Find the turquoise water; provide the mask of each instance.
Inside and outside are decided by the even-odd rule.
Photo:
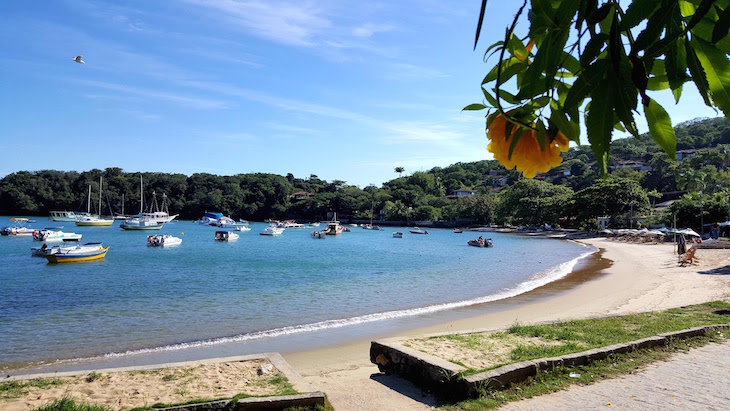
[[[281,237],[259,236],[266,223],[253,223],[251,232],[241,232],[238,242],[224,243],[213,241],[215,229],[185,221],[167,224],[159,233],[182,236],[183,244],[169,249],[146,247],[147,232],[124,231],[117,227],[77,227],[72,223],[56,223],[39,219],[32,227],[64,225],[64,230],[82,234],[83,242],[100,241],[111,248],[103,261],[72,264],[48,264],[44,258],[30,256],[30,247],[41,244],[29,237],[0,237],[0,365],[100,356],[113,357],[133,356],[151,352],[191,350],[201,346],[257,343],[256,350],[286,336],[342,332],[369,324],[384,324],[395,319],[409,319],[516,295],[566,275],[578,259],[592,251],[576,243],[483,232],[494,239],[494,248],[485,249],[470,247],[465,243],[479,233],[455,234],[449,230],[429,229],[429,235],[411,235],[405,227],[403,239],[392,238],[393,227],[378,232],[352,227],[352,232],[322,240],[310,238],[311,229],[287,229]],[[10,224],[7,217],[0,218],[0,227]]]

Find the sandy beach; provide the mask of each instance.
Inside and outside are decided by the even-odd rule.
[[[580,241],[602,250],[564,279],[532,291],[521,296],[471,309],[474,315],[432,326],[405,330],[390,337],[404,337],[428,334],[478,331],[504,328],[516,322],[527,323],[657,310],[721,299],[730,300],[730,250],[715,250],[701,249],[697,251],[698,260],[695,265],[680,267],[672,244],[636,244],[598,238]],[[376,366],[369,362],[369,339],[335,347],[284,354],[284,358],[302,378],[297,380],[296,387],[299,391],[316,390],[325,392],[336,410],[426,410],[435,407],[435,400],[430,394],[397,377],[380,375]],[[96,402],[113,403],[113,398],[121,392],[134,391],[119,381],[115,390],[87,389],[78,398]],[[227,367],[217,366],[215,373],[219,376]]]

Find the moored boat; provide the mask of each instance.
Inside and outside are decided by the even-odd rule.
[[[87,215],[77,218],[75,222],[77,226],[110,226],[114,223],[114,218],[106,219],[101,216],[102,185],[103,181],[103,177],[100,177],[99,194],[99,216],[90,215],[90,207],[91,185],[89,185],[89,196],[87,202]]]
[[[323,229],[320,231],[313,231],[311,234],[312,238],[320,239],[324,239],[326,238],[326,234]]]
[[[393,232],[393,238],[401,238],[403,237],[403,233],[402,232],[396,231],[397,232]]]
[[[109,245],[105,249],[101,243],[87,243],[87,244],[70,247],[51,247],[44,250],[44,255],[49,263],[67,263],[93,261],[96,260],[103,259],[109,250]]]
[[[155,247],[168,247],[180,245],[183,239],[169,235],[149,235],[147,241],[148,241],[147,245]]]
[[[456,233],[463,233],[463,230],[459,228],[454,228],[453,232]]]
[[[129,218],[125,220],[120,223],[120,228],[127,230],[160,230],[164,225],[150,218],[145,216],[136,216],[138,217]]]
[[[235,233],[228,231],[216,231],[215,236],[215,240],[220,241],[235,241],[239,239],[239,235]]]
[[[479,237],[478,239],[470,240],[467,242],[470,246],[486,248],[489,247],[493,247],[493,241],[491,238],[487,238]]]
[[[62,232],[62,226],[57,228],[46,228],[42,230],[37,230],[33,232],[33,238],[38,241],[54,242],[55,241],[63,241],[67,242],[72,241],[81,241],[82,237],[82,234]]]
[[[9,219],[15,224],[12,226],[5,227],[0,231],[0,235],[7,236],[29,236],[33,235],[34,229],[26,226],[29,221],[29,218],[17,217],[13,217]]]
[[[260,232],[260,235],[270,236],[281,235],[285,229],[274,225],[270,225]]]
[[[415,234],[429,234],[428,231],[429,230],[423,230],[417,227],[413,227],[415,228],[409,230],[410,233]]]
[[[201,225],[205,225],[216,226],[219,220],[225,216],[222,213],[218,212],[206,212],[203,217],[199,220],[195,221]]]
[[[144,216],[151,219],[157,223],[160,224],[168,223],[174,220],[180,214],[170,215],[166,199],[168,198],[164,192],[162,195],[162,203],[159,208],[156,199],[156,193],[154,190],[152,193],[153,197],[149,212],[144,212],[143,215]]]
[[[247,220],[241,220],[238,222],[229,217],[224,216],[217,221],[216,226],[220,228],[232,229],[238,231],[250,231],[249,224]]]
[[[336,213],[334,213],[333,218],[333,220],[327,222],[327,226],[325,230],[324,230],[326,235],[338,235],[342,234],[343,231],[345,231],[345,227],[342,226],[337,219]]]
[[[63,222],[75,222],[78,216],[75,212],[71,211],[67,211],[50,211],[50,215],[49,218],[54,221]]]

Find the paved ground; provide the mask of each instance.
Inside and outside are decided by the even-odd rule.
[[[564,391],[510,404],[499,409],[512,411],[535,410],[604,410],[609,409],[634,410],[730,410],[730,340],[720,344],[711,344],[683,353],[677,354],[668,361],[650,365],[643,372],[611,380],[607,380],[588,386],[576,386]]]

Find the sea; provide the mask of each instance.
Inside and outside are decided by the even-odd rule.
[[[84,363],[126,365],[190,360],[274,351],[300,351],[420,326],[470,307],[514,297],[567,276],[579,261],[596,250],[574,242],[491,232],[466,232],[459,234],[447,229],[428,229],[428,235],[410,233],[407,227],[388,227],[380,231],[352,227],[342,235],[316,239],[310,235],[314,229],[288,229],[280,236],[259,236],[267,223],[251,223],[251,232],[241,232],[238,242],[215,242],[215,228],[188,221],[173,221],[157,232],[120,230],[118,221],[112,227],[76,227],[73,222],[54,222],[36,216],[31,228],[58,227],[83,235],[83,242],[101,242],[110,247],[105,260],[57,265],[31,255],[30,248],[42,244],[31,237],[0,236],[0,369],[7,371],[50,365],[56,370],[83,367]],[[147,247],[147,235],[161,233],[183,238],[182,244],[172,248]],[[480,235],[494,239],[494,248],[475,248],[466,244]],[[0,217],[0,226],[12,225],[8,217]],[[403,238],[393,238],[393,231],[403,231]]]

